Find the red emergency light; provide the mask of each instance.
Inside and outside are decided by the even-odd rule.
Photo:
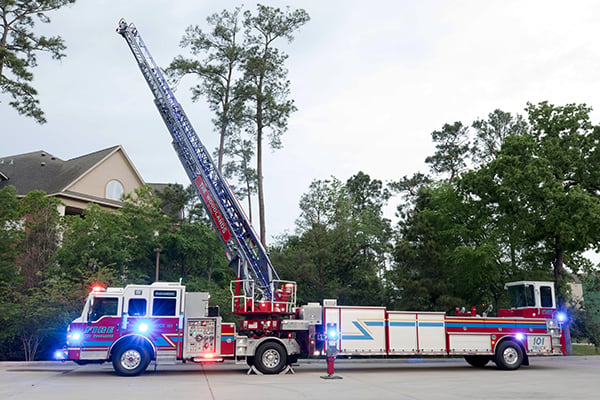
[[[105,291],[105,288],[101,285],[94,285],[92,288],[92,292],[96,292],[94,293]]]

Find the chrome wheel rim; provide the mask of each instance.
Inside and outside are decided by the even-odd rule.
[[[124,368],[128,370],[132,370],[136,368],[140,365],[141,361],[141,355],[139,351],[133,349],[125,351],[122,355],[120,359],[120,363]]]
[[[265,367],[270,368],[274,368],[278,366],[280,362],[280,356],[279,352],[273,349],[268,349],[263,353],[262,358],[262,362]]]
[[[507,347],[503,352],[502,356],[505,363],[509,365],[514,365],[518,360],[518,353],[516,349],[512,347]]]

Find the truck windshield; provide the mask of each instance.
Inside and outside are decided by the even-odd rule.
[[[516,286],[508,286],[509,299],[511,308],[535,307],[534,287],[531,285],[520,285]]]

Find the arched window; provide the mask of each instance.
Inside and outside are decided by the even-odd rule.
[[[121,200],[122,194],[123,196],[124,190],[122,185],[119,181],[115,180],[112,180],[107,183],[106,187],[105,196],[108,199],[117,200]]]

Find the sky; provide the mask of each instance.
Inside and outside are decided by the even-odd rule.
[[[279,47],[289,55],[286,66],[297,111],[289,117],[289,128],[282,138],[284,148],[265,154],[264,177],[268,243],[283,233],[293,233],[299,213],[298,202],[313,180],[334,177],[344,181],[361,170],[384,183],[429,170],[423,160],[435,151],[430,133],[458,120],[466,124],[485,118],[496,109],[522,114],[528,102],[548,101],[553,104],[584,103],[595,109],[591,114],[594,124],[600,121],[600,47],[596,40],[600,35],[600,2],[592,0],[545,1],[361,0],[266,0],[260,4],[305,9],[312,19],[296,33],[294,42],[279,42]],[[179,44],[187,26],[198,25],[207,31],[206,17],[225,9],[231,10],[244,3],[232,0],[80,0],[74,5],[49,13],[51,24],[36,23],[36,32],[61,36],[67,46],[65,59],[57,61],[40,54],[33,81],[48,122],[42,126],[10,109],[7,96],[0,94],[0,157],[43,150],[64,160],[120,144],[146,182],[190,184],[170,142],[170,136],[155,107],[151,94],[124,39],[114,32],[120,17],[135,24],[158,65],[165,67],[178,55],[189,55]],[[204,144],[211,152],[218,144],[211,120],[213,116],[204,102],[192,103],[189,87],[197,81],[186,77],[175,93]],[[387,211],[392,217],[396,204],[392,203]],[[246,3],[244,8],[254,10],[256,3]]]

